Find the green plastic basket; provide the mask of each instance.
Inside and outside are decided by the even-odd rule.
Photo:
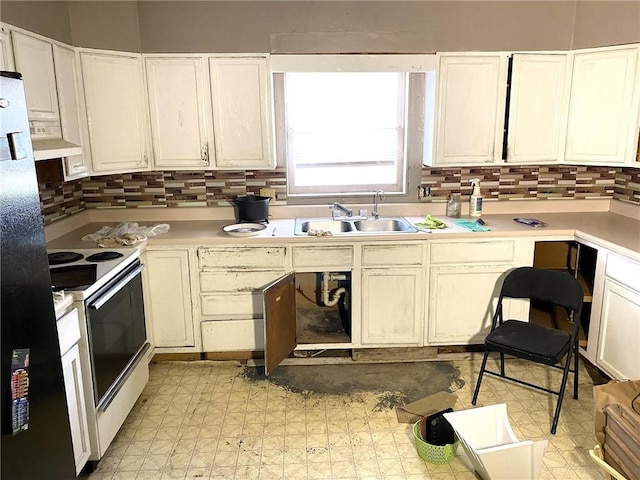
[[[413,432],[415,439],[415,444],[418,455],[424,460],[433,464],[445,464],[450,462],[455,458],[459,442],[457,439],[453,444],[448,444],[443,446],[433,445],[426,442],[421,438],[420,427],[420,420],[413,425]]]

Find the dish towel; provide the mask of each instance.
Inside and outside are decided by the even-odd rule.
[[[476,222],[478,221],[462,219],[454,220],[454,224],[473,232],[484,232],[489,231],[491,229]]]

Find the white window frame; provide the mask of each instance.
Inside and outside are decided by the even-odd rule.
[[[399,122],[400,129],[398,139],[402,144],[401,154],[402,158],[397,163],[398,170],[396,174],[397,185],[360,185],[356,187],[346,188],[319,185],[311,187],[303,186],[296,186],[294,169],[287,166],[287,195],[291,197],[330,196],[347,195],[351,196],[368,195],[382,188],[389,193],[405,194],[407,187],[407,170],[408,166],[407,151],[408,138],[409,88],[409,73],[434,72],[436,63],[434,55],[271,55],[270,64],[272,73],[310,72],[387,72],[404,73],[404,87],[401,92],[404,108],[403,117]],[[287,164],[290,157],[287,153],[287,129],[285,124],[284,160]]]

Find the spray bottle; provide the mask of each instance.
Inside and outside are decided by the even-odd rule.
[[[483,198],[480,189],[480,179],[475,178],[470,180],[472,188],[472,193],[469,200],[470,204],[469,208],[470,216],[477,217],[481,217],[483,202]]]

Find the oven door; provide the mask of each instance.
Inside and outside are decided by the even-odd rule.
[[[137,261],[87,300],[86,307],[90,354],[92,366],[93,384],[97,409],[102,412],[106,409],[150,346],[147,341],[146,334],[141,275],[144,265]]]

